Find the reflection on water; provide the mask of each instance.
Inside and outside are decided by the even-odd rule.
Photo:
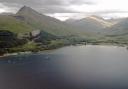
[[[0,66],[0,89],[128,89],[128,52],[126,48],[125,47],[107,46],[93,46],[87,45],[89,46],[74,46],[66,47],[48,52],[37,54],[25,55],[17,56],[13,56],[2,58],[1,57]]]

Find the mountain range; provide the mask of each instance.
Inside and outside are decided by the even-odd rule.
[[[66,21],[67,23],[77,28],[79,31],[93,33],[98,33],[105,30],[102,29],[109,27],[113,25],[114,24],[108,21],[106,21],[102,18],[97,16],[90,16],[79,20],[73,20],[71,19],[70,21],[70,19]]]
[[[24,6],[15,14],[9,13],[4,13],[0,15],[0,30],[6,30],[14,33],[18,35],[25,35],[31,33],[29,32],[33,32],[40,31],[40,38],[38,35],[38,38],[43,39],[44,42],[44,39],[50,39],[55,38],[53,39],[60,38],[58,39],[63,38],[69,39],[73,37],[74,37],[78,39],[78,37],[87,39],[90,38],[98,39],[101,38],[110,37],[109,40],[112,39],[116,38],[116,41],[118,37],[119,38],[127,40],[128,32],[128,18],[116,19],[111,19],[107,20],[102,18],[103,17],[96,16],[94,15],[77,20],[75,18],[73,19],[69,19],[65,21],[61,21],[57,19],[40,13],[30,7]],[[41,35],[45,35],[46,36],[41,36]]]
[[[19,34],[23,33],[30,32],[34,30],[42,30],[54,35],[62,36],[73,35],[77,33],[73,30],[74,31],[70,30],[73,29],[73,28],[64,22],[62,22],[54,18],[41,14],[29,7],[25,6],[23,7],[15,14],[1,14],[0,17],[0,29],[3,30],[7,30],[11,31],[15,33],[21,33]]]

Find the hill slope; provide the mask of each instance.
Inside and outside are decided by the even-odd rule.
[[[74,26],[80,30],[80,31],[85,32],[95,33],[99,33],[99,32],[103,31],[104,28],[109,27],[113,24],[109,22],[108,22],[101,18],[97,16],[92,16],[79,20],[67,20],[66,22],[69,24]]]
[[[108,35],[112,35],[115,36],[113,35],[117,36],[121,36],[128,35],[128,18],[127,18],[125,19],[124,19],[118,23],[108,28],[106,29],[108,29],[107,33]]]
[[[72,32],[70,27],[66,24],[54,18],[47,16],[44,15],[39,13],[31,8],[29,7],[23,6],[25,7],[23,7],[17,12],[15,16],[16,18],[25,22],[29,25],[36,30],[42,30],[54,35],[63,36],[67,35],[71,35],[75,33],[76,32]]]
[[[34,29],[33,28],[22,21],[17,19],[14,17],[10,15],[0,15],[0,30],[6,30],[16,33],[25,33],[30,32]]]
[[[15,14],[10,15],[4,14],[5,15],[1,14],[0,17],[0,30],[6,30],[16,33],[20,34],[30,32],[34,30],[42,30],[49,33],[50,34],[52,34],[58,36],[64,36],[75,35],[78,33],[71,29],[75,29],[73,28],[67,24],[54,18],[41,14],[29,7],[25,6],[23,7]]]

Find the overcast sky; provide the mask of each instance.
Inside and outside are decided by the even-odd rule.
[[[41,13],[49,15],[57,18],[63,20],[70,18],[81,18],[85,17],[89,15],[97,15],[101,16],[105,18],[113,18],[124,17],[128,17],[128,0],[0,0],[0,13],[7,12],[12,12],[14,13],[23,6],[25,5],[31,7],[36,10],[40,12]]]

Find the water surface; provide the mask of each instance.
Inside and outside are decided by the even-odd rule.
[[[128,51],[125,47],[109,46],[93,46],[90,45],[86,46],[71,46],[58,49],[51,51],[41,53],[37,54],[25,55],[13,56],[2,58],[0,58],[1,59],[0,64],[0,89],[128,89]]]

